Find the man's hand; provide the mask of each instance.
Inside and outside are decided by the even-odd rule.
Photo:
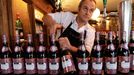
[[[59,38],[59,43],[61,48],[66,48],[71,49],[71,45],[67,37],[63,37]]]
[[[75,52],[77,52],[78,48],[76,48],[76,47],[71,45],[67,37],[60,37],[62,38],[58,38],[60,39],[58,40],[61,48],[67,48],[72,51]]]
[[[62,28],[62,25],[58,24],[55,24],[49,28],[50,30],[50,34],[52,34],[56,33],[56,30]]]
[[[46,25],[47,26],[50,33],[51,34],[56,33],[56,30],[62,28],[62,25],[59,24],[55,22],[51,16],[46,14],[47,15],[44,15],[43,19],[44,25]]]

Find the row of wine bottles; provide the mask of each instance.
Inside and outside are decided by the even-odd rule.
[[[6,35],[3,35],[2,37],[3,41],[3,45],[1,50],[0,51],[0,73],[3,74],[9,74],[9,75],[13,73],[14,74],[48,74],[46,75],[50,74],[54,75],[65,74],[71,73],[72,74],[76,72],[76,68],[75,68],[72,56],[67,48],[63,48],[61,52],[60,52],[58,47],[57,47],[55,39],[55,35],[54,34],[50,36],[51,41],[51,45],[48,51],[45,45],[44,44],[44,38],[43,33],[40,33],[39,36],[39,45],[37,50],[35,50],[33,43],[32,35],[30,34],[28,34],[28,38],[27,40],[28,42],[26,50],[23,50],[23,49],[20,43],[20,39],[19,35],[16,35],[16,43],[14,49],[15,50],[11,50],[8,44],[7,40]],[[62,69],[63,71],[63,72],[61,71]]]
[[[72,52],[67,48],[58,48],[56,44],[55,36],[54,34],[50,36],[50,47],[48,51],[46,47],[44,44],[44,40],[43,33],[40,33],[39,36],[39,45],[37,50],[35,50],[35,48],[33,44],[32,35],[30,34],[28,34],[28,44],[26,50],[23,50],[23,49],[20,43],[20,39],[18,35],[16,35],[16,44],[14,48],[14,50],[10,50],[10,49],[7,42],[6,35],[3,35],[3,46],[0,52],[0,70],[1,74],[12,74],[10,73],[19,74],[25,74],[23,73],[30,74],[57,74],[57,75],[62,73],[63,74],[75,74],[79,75],[83,74],[85,75],[90,73],[93,74],[102,74],[103,70],[105,74],[117,74],[118,72],[121,73],[129,73],[130,70],[134,70],[134,48],[134,31],[132,31],[131,36],[130,42],[129,45],[125,39],[126,35],[126,33],[124,30],[123,35],[123,36],[120,43],[118,47],[114,45],[112,36],[112,32],[109,32],[108,35],[107,44],[104,49],[102,45],[100,45],[100,36],[99,32],[96,32],[95,40],[94,45],[92,49],[91,54],[86,50],[85,43],[86,31],[83,32],[81,36],[81,44],[78,48],[78,50],[76,53]]]

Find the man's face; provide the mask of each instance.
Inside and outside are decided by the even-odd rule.
[[[92,14],[96,7],[96,5],[93,1],[87,0],[85,0],[82,4],[80,8],[79,6],[78,16],[82,21],[86,22],[91,18]]]

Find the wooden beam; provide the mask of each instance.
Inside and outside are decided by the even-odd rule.
[[[32,4],[33,3],[32,0],[22,0],[25,2],[29,4]]]
[[[15,38],[14,30],[13,19],[12,6],[12,0],[7,0],[7,11],[10,12],[6,15],[8,15],[8,19],[9,31],[9,35],[10,41],[11,49],[15,49],[13,48],[14,46],[14,39],[15,41],[14,36]]]
[[[32,0],[34,6],[41,10],[41,12],[42,10],[44,14],[51,12],[53,9],[53,8],[47,0]]]

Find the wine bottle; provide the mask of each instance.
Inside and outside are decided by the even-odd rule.
[[[134,31],[131,31],[130,41],[129,44],[130,56],[130,61],[131,59],[130,64],[130,70],[133,71],[134,71],[134,63],[133,65],[134,61]]]
[[[11,53],[12,53],[9,46],[8,45],[6,36],[5,33],[2,37],[3,41],[3,45],[1,50],[0,53],[1,62],[0,60],[1,65],[0,63],[1,70],[1,74],[9,74],[9,75],[13,73],[12,61],[11,57]]]
[[[44,41],[44,37],[43,33],[40,33],[39,36],[39,45],[37,53],[37,66],[38,74],[48,74],[48,62],[47,55],[47,51]]]
[[[77,59],[78,63],[78,74],[83,75],[88,75],[90,73],[89,66],[89,57],[90,59],[89,55],[90,55],[86,48],[85,44],[86,30],[82,33],[81,34],[81,44],[78,49],[78,55]]]
[[[24,54],[23,56],[24,52],[20,43],[20,39],[19,35],[16,35],[16,42],[15,47],[13,53],[13,57],[12,55],[13,59],[13,66],[14,74],[24,74],[25,70],[24,61]]]
[[[73,59],[69,49],[67,48],[62,48],[61,56],[62,58],[61,57],[62,62],[62,66],[64,74],[64,75],[68,75],[71,74],[71,75],[76,73],[76,70]]]
[[[91,74],[95,75],[98,74],[96,75],[101,75],[102,74],[103,66],[103,55],[102,48],[100,44],[100,32],[96,32],[95,36],[95,40],[94,45],[91,52]]]
[[[100,50],[105,50],[105,49],[107,46],[106,39],[107,41],[107,33],[105,32],[99,32],[100,39],[99,40],[99,44],[101,45],[102,49]]]
[[[123,36],[121,40],[119,49],[118,50],[118,67],[117,65],[118,69],[118,72],[121,73],[129,73],[130,65],[130,58],[129,53],[130,53],[128,49],[128,44],[126,40],[126,33],[124,30],[123,35]]]
[[[55,74],[58,75],[60,72],[60,57],[58,49],[58,46],[57,48],[55,41],[56,43],[55,38],[55,34],[53,34],[49,37],[51,38],[51,43],[49,53],[49,74],[53,74],[51,75]]]
[[[116,34],[116,36],[114,40],[114,44],[116,49],[118,48],[119,44],[119,31],[117,31]]]
[[[106,50],[104,52],[105,57],[104,55],[105,65],[105,74],[109,75],[113,74],[111,75],[116,74],[117,74],[117,52],[113,43],[113,38],[112,31],[110,31],[108,35],[108,38]]]
[[[36,52],[33,44],[32,35],[30,34],[28,34],[28,44],[25,54],[25,62],[26,70],[26,74],[36,74],[37,72],[37,71],[36,68],[37,70],[36,65]]]

